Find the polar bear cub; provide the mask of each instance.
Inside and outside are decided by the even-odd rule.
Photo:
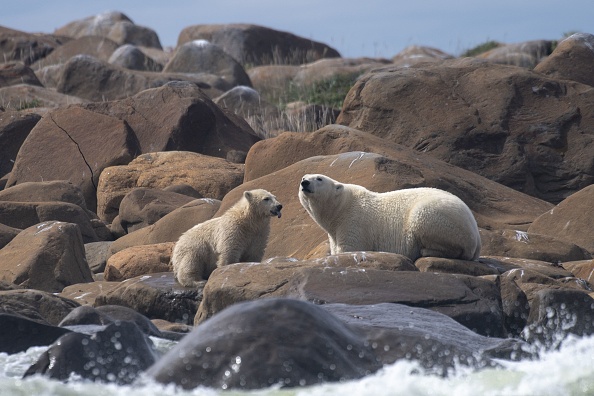
[[[402,254],[414,261],[418,258],[427,256],[469,260],[476,260],[480,255],[481,242],[477,223],[471,211],[463,201],[451,193],[439,189],[426,187],[405,189],[383,193],[376,193],[358,185],[340,183],[327,176],[318,174],[307,174],[301,180],[298,193],[300,202],[316,223],[328,233],[331,254],[353,251],[382,251]]]
[[[274,196],[263,188],[244,192],[242,198],[219,217],[208,220],[193,227],[180,236],[173,249],[171,260],[174,274],[178,282],[184,286],[197,286],[201,280],[206,280],[216,268],[233,263],[248,261],[261,261],[267,243],[270,230],[270,216],[281,217],[282,206]]]

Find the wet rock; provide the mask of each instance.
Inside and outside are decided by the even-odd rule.
[[[15,314],[10,314],[0,313],[0,326],[3,330],[0,334],[0,352],[10,354],[26,351],[29,348],[35,346],[45,346],[51,344],[60,337],[65,334],[70,333],[70,330],[43,323]]]
[[[108,325],[102,330],[90,336],[82,333],[70,333],[61,337],[45,351],[31,367],[24,374],[24,378],[37,374],[42,374],[47,377],[64,381],[69,380],[72,374],[94,381],[111,382],[119,384],[128,384],[133,382],[141,372],[151,366],[156,361],[156,356],[152,342],[139,328],[135,323],[126,321],[119,321]]]
[[[293,387],[360,378],[378,370],[381,366],[368,343],[338,319],[312,304],[294,300],[276,299],[265,299],[232,306],[204,323],[183,338],[177,346],[169,352],[147,371],[149,377],[166,384],[171,383],[187,389],[203,386],[226,389],[256,389],[279,385],[283,387]]]

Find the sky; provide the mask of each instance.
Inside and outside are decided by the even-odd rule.
[[[470,48],[489,40],[511,43],[542,39],[552,40],[561,39],[566,32],[594,33],[594,0],[336,0],[193,0],[20,0],[16,1],[2,0],[0,11],[0,26],[32,33],[37,32],[50,33],[72,21],[109,11],[123,11],[135,24],[155,29],[163,46],[175,46],[180,32],[185,27],[199,24],[250,23],[288,32],[330,45],[344,57],[378,57],[391,58],[411,44],[433,47],[455,56]]]

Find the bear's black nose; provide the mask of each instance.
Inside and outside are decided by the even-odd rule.
[[[306,187],[311,183],[307,180],[302,180],[301,185],[302,187]]]
[[[278,204],[280,205],[277,205],[277,209],[278,211],[282,210],[283,207],[282,204]]]

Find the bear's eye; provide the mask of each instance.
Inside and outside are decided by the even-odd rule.
[[[321,177],[317,177],[317,181],[322,181],[322,178]]]
[[[270,201],[270,199],[271,198],[267,197],[262,200],[264,201]]]

